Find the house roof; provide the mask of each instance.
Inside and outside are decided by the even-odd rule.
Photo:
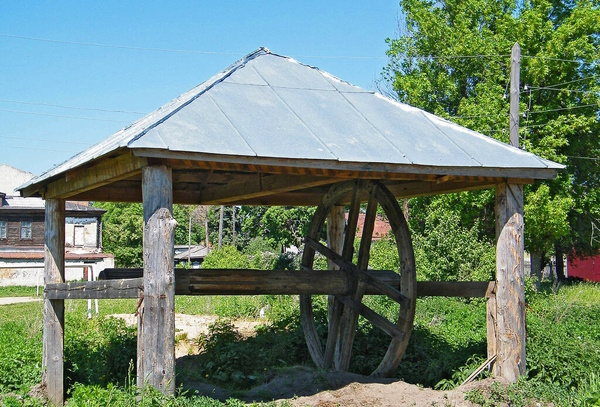
[[[43,199],[36,197],[4,196],[0,206],[0,214],[8,211],[13,212],[38,212],[43,214],[45,211],[45,203]],[[75,202],[66,201],[65,208],[67,215],[88,216],[99,216],[106,212],[106,210]]]
[[[91,148],[79,154],[20,187],[25,195],[46,194],[63,197],[75,195],[79,199],[91,196],[86,192],[111,183],[134,177],[148,163],[165,163],[187,171],[197,170],[228,171],[275,174],[382,178],[413,179],[434,181],[444,176],[444,182],[457,177],[488,177],[486,185],[508,177],[528,180],[553,178],[563,166],[510,146],[420,110],[350,84],[318,69],[261,48],[235,63],[225,70]],[[120,160],[118,165],[124,165],[123,173],[106,179],[88,179],[84,187],[73,187],[75,176],[101,161]],[[106,200],[118,200],[116,191],[105,189]],[[211,179],[206,179],[195,186],[210,189]],[[53,190],[44,187],[56,181],[61,185]],[[140,195],[136,194],[131,200],[140,200]],[[317,187],[319,183],[315,181],[309,188]],[[201,193],[194,197],[202,201]]]

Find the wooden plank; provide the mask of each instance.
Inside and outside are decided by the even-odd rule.
[[[417,296],[420,297],[432,296],[453,297],[485,297],[489,285],[495,283],[491,282],[455,282],[419,281],[417,283]]]
[[[234,269],[176,269],[176,295],[243,295],[266,294],[326,294],[339,295],[348,293],[347,273],[342,273],[337,270],[306,270],[300,271],[274,270]],[[416,283],[418,297],[431,296],[458,297],[486,297],[486,292],[495,286],[495,282],[427,282],[421,281]],[[399,275],[392,270],[368,270],[364,273],[367,282],[365,295],[382,295],[380,284],[384,284],[388,287],[398,287],[400,283]],[[98,275],[100,280],[105,280],[131,278],[140,278],[143,273],[143,269],[106,269]],[[405,302],[403,295],[398,302]],[[301,273],[308,273],[305,278]],[[215,284],[221,285],[219,289]],[[372,283],[377,280],[377,284]]]
[[[143,290],[143,278],[136,278],[134,279],[125,279],[102,281],[71,282],[46,284],[44,290],[47,298],[52,299],[108,299],[131,298],[137,298]]]
[[[496,250],[496,329],[497,337],[496,345],[497,357],[495,364],[494,374],[514,383],[518,380],[519,376],[525,374],[526,364],[526,358],[525,345],[526,341],[525,320],[524,265],[523,203],[523,187],[519,185],[501,184],[496,187],[496,229],[498,238]]]
[[[165,166],[151,166],[143,168],[142,179],[144,225],[143,240],[144,244],[144,295],[141,346],[143,358],[140,364],[142,368],[138,375],[138,382],[146,383],[171,396],[175,393],[175,310],[174,306],[175,284],[174,261],[174,234],[177,223],[172,216],[173,197],[172,192],[172,176],[171,169]]]
[[[143,158],[134,156],[128,152],[114,158],[107,158],[100,161],[91,166],[83,168],[78,168],[67,171],[65,175],[61,178],[48,184],[43,195],[44,199],[59,198],[68,198],[107,184],[126,178],[139,173],[143,166],[147,165],[147,160]],[[27,195],[32,193],[33,186],[23,192]]]
[[[43,329],[42,383],[46,388],[48,398],[52,404],[59,406],[63,404],[65,391],[64,384],[64,300],[48,298],[44,295]],[[65,200],[49,199],[45,203],[45,231],[44,235],[45,243],[44,278],[44,285],[64,282],[65,276]]]
[[[422,179],[432,177],[433,182],[440,176],[446,175],[492,177],[505,178],[519,177],[529,179],[553,179],[556,175],[557,170],[545,168],[491,168],[471,166],[467,167],[436,166],[414,165],[410,164],[394,165],[383,163],[369,163],[320,160],[273,158],[260,157],[215,155],[203,153],[158,150],[150,149],[136,149],[133,154],[146,157],[155,157],[179,169],[185,162],[185,168],[195,168],[244,171],[251,172],[303,174],[320,175],[339,177],[345,173],[348,179],[362,178],[367,179],[376,174],[377,176],[370,179],[391,179],[397,177],[401,179]]]
[[[216,270],[203,270],[202,272],[189,274],[189,288],[186,294],[193,295],[245,295],[268,294],[314,294],[347,293],[349,283],[345,273],[339,270],[321,271],[258,270],[220,269]]]
[[[276,193],[286,192],[319,186],[328,185],[339,181],[328,177],[314,176],[272,175],[262,175],[260,173],[250,179],[209,188],[200,192],[200,202],[203,204],[228,204],[241,202],[247,199],[257,198],[270,195]]]

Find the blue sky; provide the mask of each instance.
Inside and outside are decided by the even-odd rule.
[[[373,90],[385,64],[386,38],[397,36],[399,9],[398,0],[350,1],[169,1],[45,1],[29,2],[0,0],[0,162],[38,175],[110,135],[222,70],[241,57],[261,46],[319,68],[361,87]]]

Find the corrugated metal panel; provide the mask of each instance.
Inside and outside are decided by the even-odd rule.
[[[233,156],[258,158],[287,158],[297,160],[317,159],[331,162],[331,169],[342,168],[344,162],[449,167],[480,167],[484,176],[486,168],[546,169],[557,170],[562,166],[506,145],[414,108],[344,82],[326,73],[283,56],[272,54],[267,49],[259,49],[212,78],[128,127],[30,182],[37,183],[120,148],[163,150]]]

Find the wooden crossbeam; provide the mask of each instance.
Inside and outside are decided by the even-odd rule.
[[[283,175],[259,175],[249,179],[217,186],[201,191],[199,195],[199,202],[203,204],[221,204],[234,203],[278,193],[281,193],[331,184],[340,181],[327,177],[304,175],[306,176]]]
[[[278,270],[214,269],[200,269],[194,270],[176,269],[176,295],[244,295],[267,294],[322,294],[343,295],[349,292],[348,274],[342,270],[304,270],[300,271]],[[44,290],[50,299],[136,298],[140,289],[139,285],[143,271],[139,269],[106,269],[100,273],[98,282],[75,282],[47,284]],[[417,293],[418,297],[429,296],[462,297],[484,297],[492,291],[495,282],[421,282],[417,282]],[[367,283],[366,295],[381,295],[380,289],[374,285],[373,280],[394,288],[399,285],[399,275],[392,270],[367,270],[364,275]]]
[[[44,291],[48,299],[105,299],[136,298],[143,290],[143,278],[134,278],[132,279],[106,280],[79,282],[74,282],[46,284]]]

